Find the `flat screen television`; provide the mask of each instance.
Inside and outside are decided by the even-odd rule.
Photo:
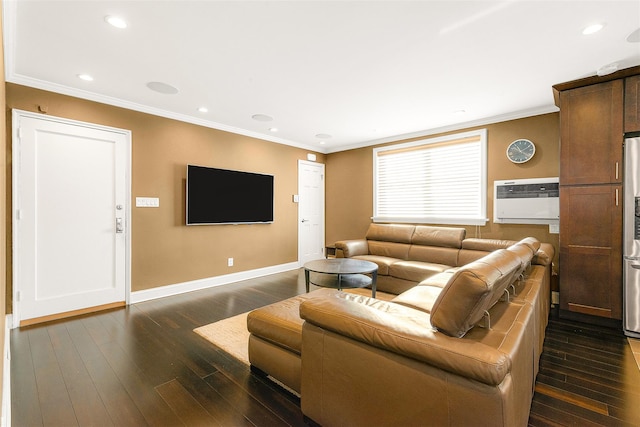
[[[273,223],[274,213],[274,176],[272,175],[206,167],[191,165],[187,165],[186,194],[186,225],[229,224],[266,223]]]

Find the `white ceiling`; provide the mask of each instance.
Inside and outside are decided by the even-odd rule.
[[[280,1],[110,1],[4,0],[6,81],[67,94],[326,153],[411,136],[555,111],[551,85],[591,75],[604,66],[616,62],[621,69],[640,64],[640,45],[636,31],[640,28],[640,1]],[[162,82],[178,88],[178,94],[162,94],[148,89],[147,82]],[[106,15],[119,15],[129,23],[126,29],[116,29],[105,22]],[[583,28],[597,21],[605,24],[604,30],[592,35],[582,35]],[[270,123],[251,119],[256,113],[273,117]],[[76,77],[83,72],[95,77],[90,83]],[[196,111],[201,105],[209,108],[207,114]],[[316,134],[329,134],[333,137],[321,140]]]

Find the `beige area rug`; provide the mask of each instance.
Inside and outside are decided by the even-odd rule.
[[[250,364],[248,354],[248,343],[250,334],[247,329],[247,318],[248,312],[236,316],[218,321],[195,329],[193,331],[208,341],[228,353],[235,358],[249,366]],[[267,375],[267,378],[287,391],[299,398],[300,394],[270,375]]]
[[[249,365],[248,349],[249,331],[246,329],[248,312],[194,329],[194,331],[205,339],[228,353],[237,359]]]

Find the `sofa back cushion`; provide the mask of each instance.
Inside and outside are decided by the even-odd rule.
[[[463,266],[472,262],[476,261],[489,254],[492,251],[483,251],[475,250],[461,249],[458,254],[457,264],[454,266]]]
[[[533,255],[534,254],[540,249],[541,244],[536,238],[532,237],[526,237],[518,242],[518,244],[525,245],[531,249]]]
[[[416,226],[411,241],[415,245],[432,246],[450,248],[460,249],[466,233],[466,229],[462,228],[446,227],[420,226]]]
[[[477,260],[498,249],[504,249],[516,243],[516,241],[495,239],[473,238],[468,238],[463,240],[461,247],[462,247],[459,254],[457,266],[462,266]]]
[[[478,261],[481,262],[489,262],[501,272],[501,277],[494,285],[489,300],[488,309],[498,302],[499,299],[504,296],[505,291],[518,277],[521,272],[522,263],[520,257],[516,254],[508,250],[498,250]]]
[[[526,273],[526,271],[531,264],[533,258],[535,254],[538,250],[540,246],[540,242],[536,239],[531,237],[528,237],[511,246],[507,248],[508,251],[516,255],[520,260],[520,270],[516,273],[518,277],[519,276]]]
[[[457,266],[459,249],[440,247],[415,245],[411,245],[409,250],[408,259],[414,261],[418,261],[441,264],[451,266]]]
[[[487,252],[491,252],[500,249],[505,249],[510,246],[516,243],[516,241],[508,240],[493,239],[477,238],[466,238],[462,243],[462,247],[463,249],[479,251]]]
[[[516,271],[520,266],[520,260],[516,255],[505,250],[497,250],[480,259],[462,267],[455,272],[434,303],[431,313],[431,324],[442,332],[455,337],[461,337],[478,322],[482,319],[484,312],[490,308],[502,295]]]
[[[407,260],[409,252],[411,245],[406,243],[401,243],[386,241],[369,240],[368,243],[369,254],[374,255],[395,258],[402,260]]]
[[[402,243],[410,244],[412,236],[414,232],[415,226],[411,225],[397,224],[370,224],[369,228],[366,235],[367,240]]]

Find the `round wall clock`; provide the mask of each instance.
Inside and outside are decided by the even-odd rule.
[[[506,155],[510,161],[517,164],[524,163],[528,161],[534,156],[535,152],[535,147],[534,143],[529,140],[525,139],[518,139],[510,143],[506,151]]]

